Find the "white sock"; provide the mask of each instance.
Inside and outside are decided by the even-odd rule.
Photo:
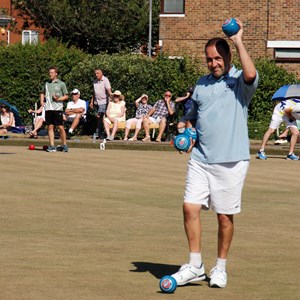
[[[71,133],[73,132],[73,129],[71,127],[68,132]]]
[[[264,152],[264,148],[261,148],[259,152]]]
[[[201,253],[190,253],[190,259],[189,264],[197,268],[200,268],[202,263],[202,258]]]
[[[216,267],[221,270],[226,271],[226,259],[223,259],[217,258]]]

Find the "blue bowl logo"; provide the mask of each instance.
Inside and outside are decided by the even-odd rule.
[[[174,145],[177,150],[182,151],[187,151],[189,149],[190,145],[190,138],[186,135],[184,134],[180,134],[174,138]]]
[[[175,279],[171,276],[167,275],[168,276],[165,276],[161,279],[159,284],[161,291],[165,292],[166,293],[173,293],[175,290],[177,286],[177,283]]]

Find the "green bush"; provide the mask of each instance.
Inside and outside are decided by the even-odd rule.
[[[145,56],[133,54],[100,54],[92,56],[72,47],[62,44],[56,40],[50,40],[44,44],[36,45],[26,45],[16,44],[8,47],[0,46],[0,98],[4,98],[19,109],[24,123],[29,123],[30,118],[27,113],[27,109],[33,106],[35,102],[39,102],[39,95],[42,85],[48,78],[48,68],[52,65],[58,66],[61,72],[60,77],[67,85],[69,92],[75,87],[81,89],[82,99],[89,100],[92,94],[92,81],[94,77],[94,69],[99,66],[111,82],[113,91],[117,89],[122,91],[128,103],[132,102],[142,94],[147,93],[150,98],[150,102],[154,102],[162,97],[165,90],[169,89],[175,97],[185,95],[187,87],[194,84],[199,77],[207,72],[206,66],[198,61],[186,57],[182,59],[171,59],[160,54],[155,60]],[[275,103],[271,101],[271,97],[278,88],[285,84],[297,83],[296,77],[290,73],[266,59],[261,59],[255,62],[260,78],[258,89],[252,101],[249,111],[249,127],[250,137],[261,139],[269,123]],[[239,62],[234,63],[239,67]]]
[[[92,56],[87,56],[85,60],[75,65],[69,74],[65,77],[67,86],[80,88],[82,95],[85,99],[90,99],[92,92],[92,81],[94,78],[94,69],[99,66],[109,79],[111,83],[113,91],[119,89],[125,96],[126,102],[132,102],[144,93],[148,94],[150,98],[150,102],[154,102],[162,97],[165,90],[168,89],[173,93],[174,97],[185,95],[187,87],[194,84],[199,76],[199,68],[196,62],[186,58],[178,60],[169,59],[164,56],[160,56],[153,60],[145,56],[128,54],[115,54],[113,55],[103,54]]]
[[[39,101],[39,96],[42,85],[48,78],[48,68],[53,65],[58,67],[61,73],[62,78],[70,72],[71,68],[86,56],[83,52],[72,47],[68,48],[55,40],[49,40],[47,43],[38,45],[28,45],[15,44],[8,47],[0,47],[0,60],[1,64],[0,73],[0,97],[8,101],[19,109],[22,120],[26,123],[29,117],[27,111],[30,107],[34,107],[34,103]]]

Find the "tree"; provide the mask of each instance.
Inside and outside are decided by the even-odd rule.
[[[142,45],[148,43],[149,17],[149,0],[50,0],[46,1],[42,0],[13,0],[16,9],[20,11],[20,15],[25,19],[24,26],[28,28],[32,22],[37,26],[43,28],[46,38],[51,37],[59,38],[62,42],[76,46],[89,53],[94,54],[104,51],[110,53],[114,53],[124,51],[132,51],[137,49]],[[153,40],[155,45],[158,39],[159,0],[153,0]]]

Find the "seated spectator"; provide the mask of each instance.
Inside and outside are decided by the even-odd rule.
[[[120,91],[116,90],[112,95],[112,99],[109,103],[106,112],[106,118],[104,118],[104,125],[107,136],[107,140],[111,140],[110,141],[114,140],[115,135],[118,129],[118,123],[126,120],[125,117],[125,104],[124,97],[121,93]],[[110,125],[113,124],[112,132],[110,134]]]
[[[126,122],[124,141],[128,140],[128,135],[132,125],[135,124],[135,133],[133,137],[129,139],[129,141],[136,141],[138,136],[138,134],[141,129],[142,123],[143,121],[147,116],[152,107],[152,106],[147,103],[148,99],[148,95],[143,94],[143,95],[136,100],[135,99],[135,104],[137,109],[136,111],[135,118],[128,119]]]
[[[144,119],[143,124],[145,132],[145,137],[142,141],[150,141],[150,133],[149,135],[150,130],[149,126],[153,123],[159,124],[159,131],[158,135],[156,139],[156,142],[161,142],[162,135],[164,132],[168,115],[173,115],[174,113],[175,104],[171,100],[172,95],[170,91],[166,91],[162,100],[158,100],[150,111],[147,116],[148,117]]]
[[[183,117],[186,116],[187,113],[191,108],[193,104],[193,102],[192,97],[194,89],[194,86],[190,86],[187,91],[186,96],[176,98],[175,100],[176,104],[178,102],[182,102],[183,106],[184,106]],[[186,127],[195,127],[196,121],[196,119],[192,119],[194,120],[190,120],[186,121],[185,126]],[[182,118],[178,121],[181,122],[182,122],[183,119]]]
[[[69,128],[68,133],[72,135],[77,127],[79,123],[82,118],[85,119],[86,117],[86,101],[80,99],[80,92],[78,89],[74,89],[71,93],[72,97],[72,101],[68,101],[67,107],[65,111],[66,117],[66,122],[71,123],[71,127]]]
[[[34,129],[31,131],[29,133],[30,138],[38,138],[38,131],[43,125],[45,121],[45,110],[43,106],[42,105],[39,109],[35,110],[30,109],[29,108],[28,113],[35,114],[39,114],[41,115],[37,115],[34,119]]]
[[[0,131],[0,135],[6,134],[11,128],[15,126],[15,120],[14,116],[12,112],[10,112],[10,108],[4,104],[1,104],[1,120]]]

